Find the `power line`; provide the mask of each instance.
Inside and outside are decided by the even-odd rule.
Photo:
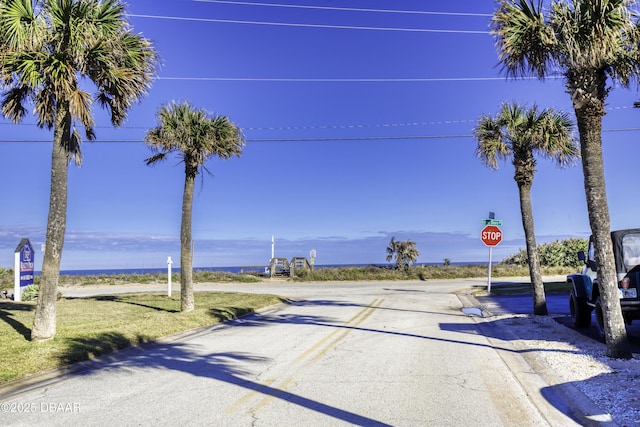
[[[371,141],[394,140],[404,140],[451,139],[456,139],[473,137],[471,135],[416,135],[412,136],[380,136],[358,137],[326,137],[304,138],[281,138],[259,139],[247,139],[247,142],[309,142],[330,141],[328,142],[337,141]]]
[[[393,136],[378,136],[356,137],[314,137],[292,138],[268,138],[264,139],[256,138],[250,138],[246,139],[246,143],[266,143],[289,142],[303,143],[304,142],[313,142],[360,141],[374,141],[397,140],[425,140],[448,139],[464,139],[473,138],[472,134],[460,134],[456,135],[415,135]],[[98,139],[91,141],[84,141],[89,144],[96,143],[143,143],[143,139]],[[51,143],[53,140],[33,139],[11,140],[1,139],[0,143]],[[640,131],[640,127],[622,128],[606,129],[602,130],[603,133]]]
[[[192,0],[197,2],[212,3],[217,3],[235,5],[245,5],[271,7],[305,9],[322,10],[345,11],[384,13],[409,14],[428,15],[462,16],[477,17],[489,17],[493,16],[492,14],[478,13],[452,12],[421,11],[411,10],[372,9],[364,8],[331,7],[323,6],[296,5],[290,4],[279,4],[252,2],[219,0]]]
[[[473,123],[477,120],[465,120],[432,121],[428,122],[394,123],[372,124],[331,125],[312,125],[292,126],[270,127],[241,127],[246,131],[260,131],[291,130],[310,130],[345,129],[383,128],[422,126],[443,125],[450,124]],[[155,125],[147,126],[122,126],[117,129],[149,129]],[[37,126],[35,123],[21,123],[17,124],[8,122],[0,122],[0,125]],[[95,129],[113,129],[113,126],[94,126]]]
[[[447,33],[470,34],[478,34],[489,35],[490,31],[465,30],[429,29],[409,28],[387,27],[355,26],[319,24],[311,24],[276,22],[262,21],[233,20],[206,18],[184,17],[159,15],[137,14],[126,14],[127,16],[132,17],[150,19],[157,19],[200,22],[229,23],[236,24],[275,26],[310,28],[337,29],[362,30],[385,31],[408,32],[433,33]]]
[[[345,82],[349,83],[360,82],[368,83],[383,82],[439,82],[478,81],[496,81],[507,80],[503,77],[476,77],[444,78],[271,78],[215,77],[173,77],[169,76],[165,77],[159,76],[155,79],[159,80],[202,81],[227,81],[282,82]],[[524,77],[518,79],[525,80],[539,80],[539,77]],[[554,80],[557,77],[547,77]]]
[[[376,128],[389,128],[400,127],[425,126],[449,124],[473,123],[477,120],[451,120],[449,121],[415,122],[409,123],[372,124],[340,125],[298,126],[272,127],[245,127],[244,130],[257,131],[261,131],[265,130],[269,131],[280,130],[316,130],[320,129],[324,130],[329,129],[353,129]]]
[[[449,125],[454,124],[476,123],[478,119],[458,119],[454,120],[393,123],[359,124],[335,125],[310,125],[258,127],[240,127],[245,131],[277,131],[300,130],[331,130],[354,129],[379,128],[395,128],[419,126]],[[147,130],[157,125],[155,123],[147,126],[123,126],[116,129],[128,130]],[[37,127],[36,123],[22,123],[0,122],[0,125],[25,126]],[[636,108],[632,106],[623,105],[607,108],[608,111],[622,110]],[[635,128],[612,129],[607,132],[628,131],[632,131],[637,129]],[[94,129],[114,129],[114,126],[95,126]]]
[[[411,136],[380,136],[358,137],[317,137],[295,138],[276,138],[256,139],[250,138],[246,139],[246,143],[292,142],[309,142],[332,141],[370,141],[393,140],[439,139],[447,139],[468,138],[473,135],[413,135]],[[86,141],[83,143],[140,143],[145,142],[141,139],[98,139],[90,141]],[[53,140],[35,139],[31,139],[13,140],[1,139],[0,143],[51,143]]]

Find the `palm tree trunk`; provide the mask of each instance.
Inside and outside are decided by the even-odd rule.
[[[531,188],[531,184],[519,184],[520,205],[523,227],[525,235],[527,253],[530,276],[533,291],[534,315],[548,315],[544,285],[541,274],[540,265],[535,236],[532,206],[530,194]]]
[[[188,312],[194,310],[195,305],[194,302],[192,272],[193,263],[192,244],[192,211],[195,180],[195,174],[191,173],[188,164],[186,164],[186,175],[184,188],[182,209],[181,232],[181,307],[181,312]]]
[[[602,120],[601,115],[590,115],[580,109],[576,109],[576,117],[579,130],[583,170],[585,191],[591,229],[594,240],[595,254],[597,263],[599,267],[597,272],[599,289],[602,303],[608,357],[628,359],[632,357],[629,345],[619,300],[616,270],[610,232],[610,220],[606,192],[602,151],[602,140],[601,136]]]
[[[31,339],[35,341],[47,340],[53,338],[56,333],[56,310],[57,288],[59,276],[62,250],[64,243],[66,224],[69,154],[67,147],[71,133],[70,129],[71,118],[64,105],[60,105],[57,113],[52,154],[50,201],[47,226],[45,250],[43,260],[41,278],[33,326],[31,333]]]

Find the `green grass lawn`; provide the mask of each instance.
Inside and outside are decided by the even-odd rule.
[[[147,342],[188,330],[211,325],[249,313],[261,308],[282,302],[282,298],[272,295],[214,292],[194,292],[196,309],[188,313],[180,313],[180,296],[170,297],[164,295],[147,293],[101,296],[85,298],[63,298],[57,302],[57,333],[54,339],[42,342],[29,341],[35,310],[35,302],[21,303],[0,300],[0,380],[2,384],[34,374],[85,360],[119,349]]]

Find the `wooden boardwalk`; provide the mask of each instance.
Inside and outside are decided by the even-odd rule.
[[[287,258],[280,258],[276,257],[271,259],[268,266],[240,266],[240,274],[257,274],[272,277],[290,277],[294,275],[296,270],[312,270],[313,268],[305,257],[293,257],[290,262]]]

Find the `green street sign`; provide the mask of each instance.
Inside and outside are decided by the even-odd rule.
[[[502,220],[490,219],[486,219],[481,221],[484,225],[492,225],[501,226],[502,224]]]

